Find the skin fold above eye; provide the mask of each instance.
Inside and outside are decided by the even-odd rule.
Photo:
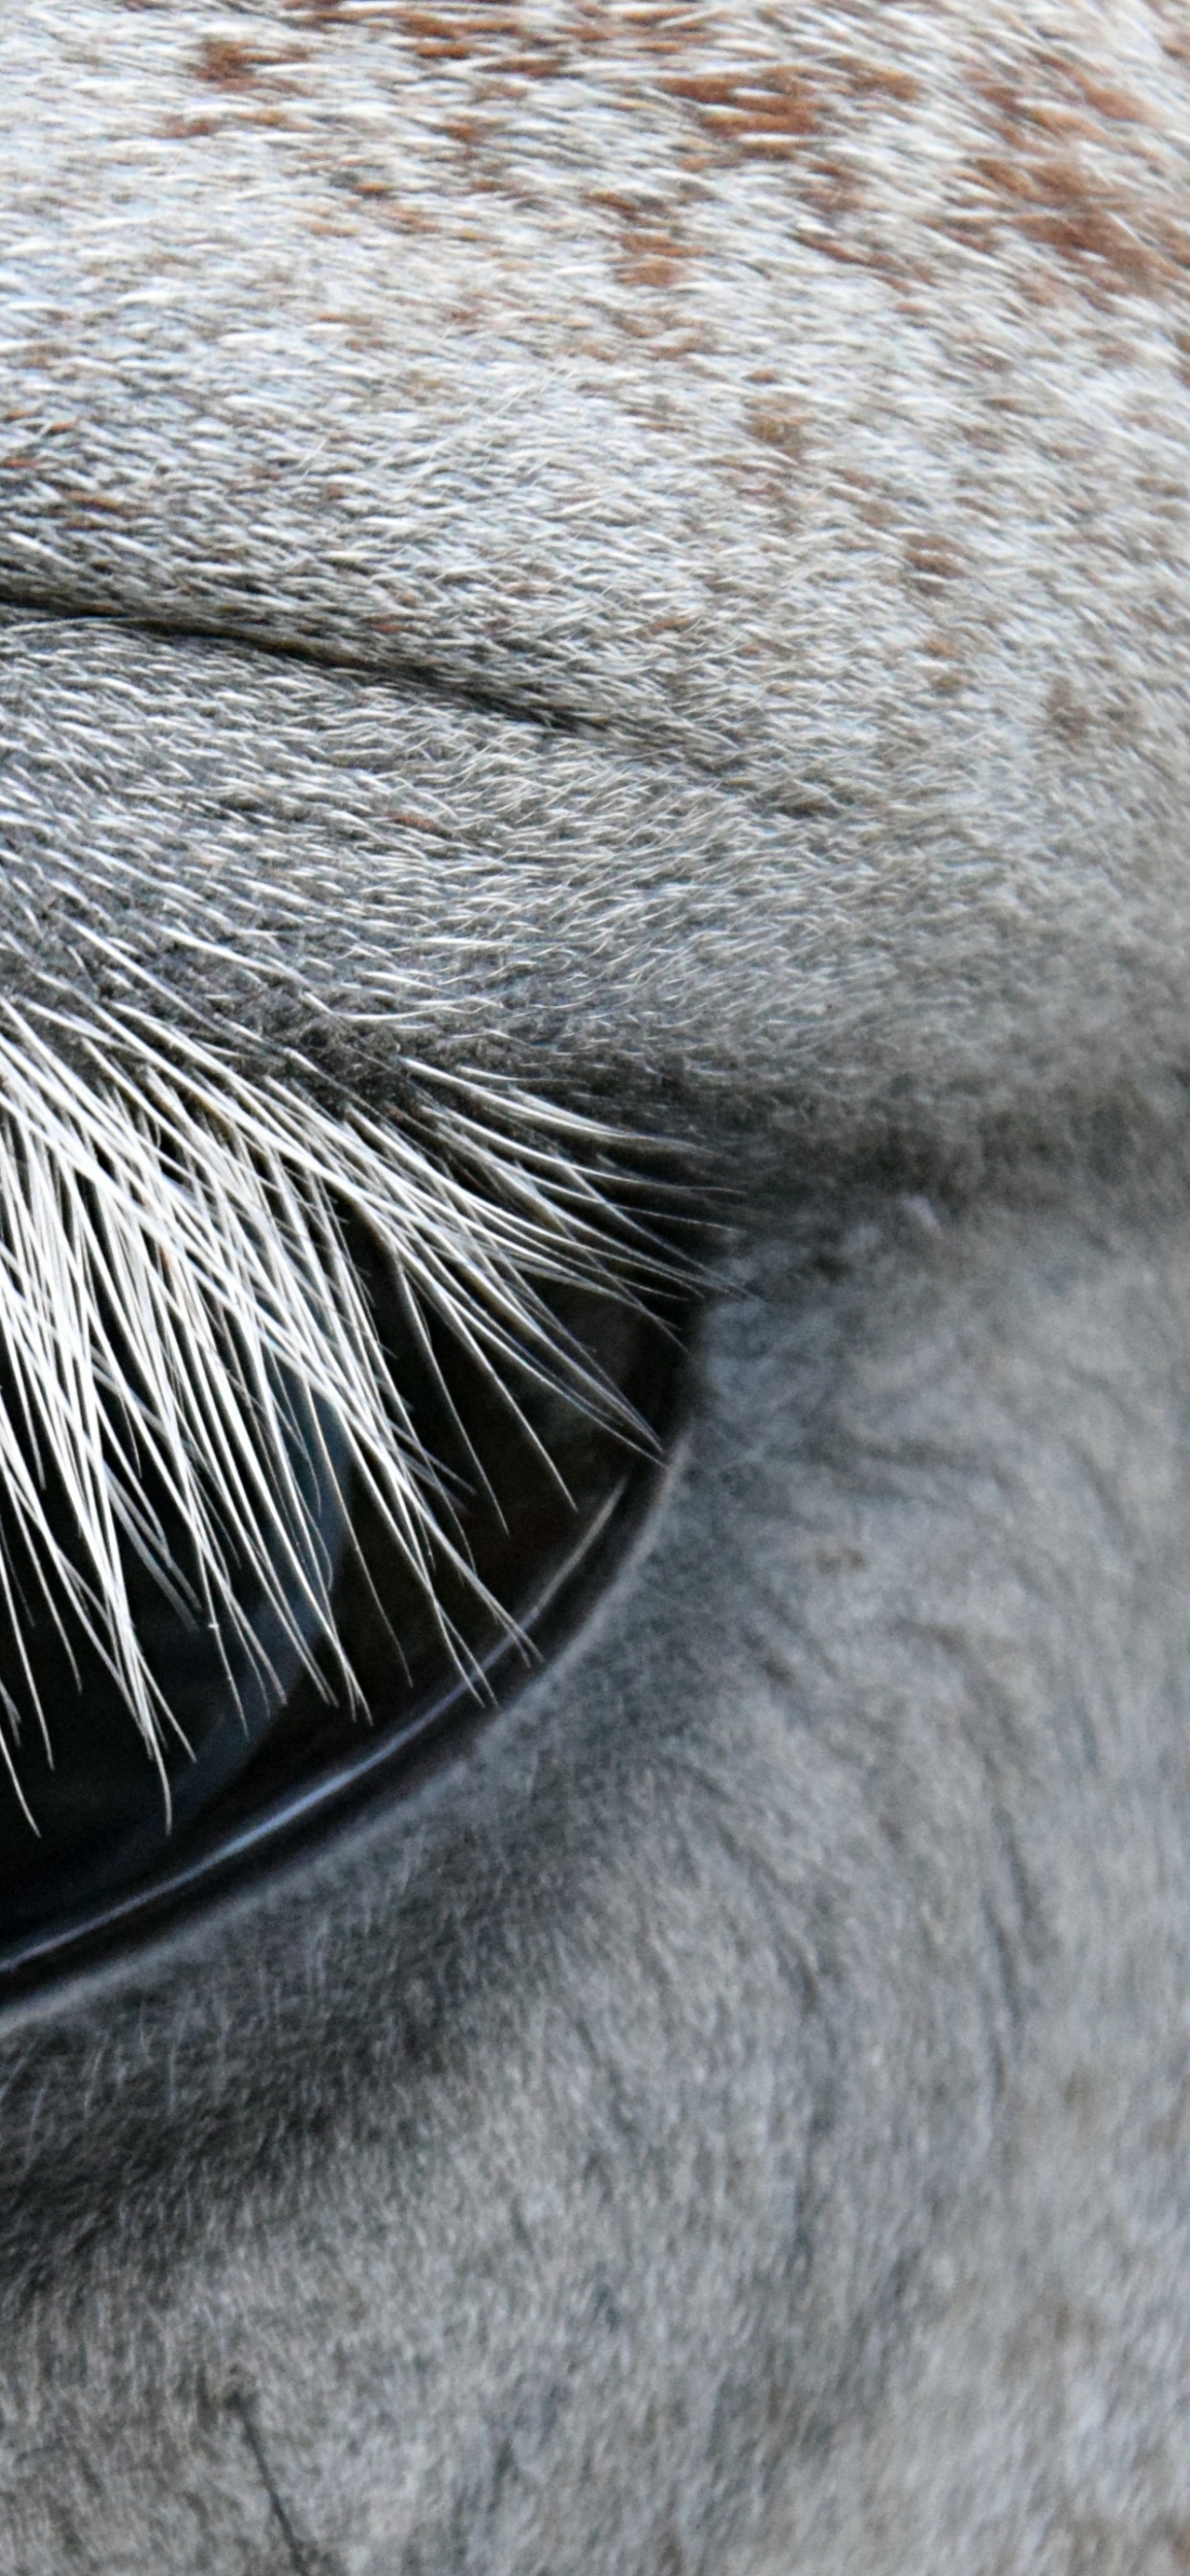
[[[4,35],[5,371],[0,588],[10,601],[245,641],[392,680],[396,696],[327,703],[295,665],[204,674],[186,722],[176,663],[121,673],[97,630],[103,705],[87,738],[87,671],[61,643],[29,648],[30,723],[81,735],[79,793],[134,801],[152,852],[155,804],[238,791],[249,836],[258,799],[315,839],[267,878],[312,864],[321,924],[347,913],[320,980],[368,963],[357,913],[390,898],[385,961],[455,1060],[477,1044],[521,1077],[614,1084],[619,1105],[671,1125],[682,1092],[713,1116],[723,1055],[798,1149],[852,1153],[888,1136],[964,1152],[976,1123],[1145,1076],[1177,1051],[1186,1019],[1184,873],[1187,449],[1184,52],[1169,9],[934,10],[814,8],[463,10],[441,37],[400,6],[256,7],[215,35],[204,10],[27,6]],[[382,731],[388,795],[360,780],[362,843],[353,866],[352,744]],[[181,910],[206,898],[203,834],[166,839]],[[310,719],[319,757],[288,783],[294,732]],[[446,747],[425,714],[426,687],[458,717]],[[251,715],[255,689],[302,714]],[[151,774],[137,787],[121,735]]]
[[[240,1239],[255,1314],[266,1228],[226,1195],[260,1103],[293,1135],[403,1135],[419,1082],[536,1104],[536,1117],[680,1140],[736,1232],[690,1360],[686,1435],[592,1615],[460,1757],[134,1948],[0,2010],[0,2566],[22,2576],[318,2569],[321,2576],[1169,2576],[1190,2549],[1187,2103],[1190,1171],[1186,1135],[1190,55],[1175,0],[826,5],[249,0],[235,9],[30,0],[0,24],[0,996],[6,1112],[37,1051],[146,1135],[146,1086],[185,1059],[226,1154],[216,1191],[170,1166],[170,1213],[206,1259]],[[69,1194],[58,1189],[39,1384],[75,1370]],[[15,1149],[8,1218],[33,1169]]]

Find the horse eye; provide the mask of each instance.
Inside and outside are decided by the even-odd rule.
[[[0,1674],[7,1769],[0,1777],[0,1995],[13,1993],[147,1932],[245,1872],[272,1862],[370,1798],[394,1794],[464,1747],[491,1710],[550,1654],[603,1585],[655,1483],[678,1398],[686,1291],[658,1288],[666,1263],[646,1264],[630,1293],[564,1278],[542,1292],[571,1368],[556,1377],[532,1364],[513,1387],[439,1315],[415,1314],[367,1231],[345,1231],[358,1289],[375,1325],[409,1447],[433,1465],[440,1542],[423,1540],[420,1565],[328,1403],[289,1379],[271,1389],[295,1509],[245,1540],[242,1516],[224,1535],[225,1589],[213,1605],[193,1532],[149,1445],[135,1453],[135,1409],[112,1427],[135,1495],[118,1537],[125,1616],[162,1722],[154,1760],[93,1603],[94,1574],[80,1545],[70,1491],[19,1419],[30,1408],[11,1366],[0,1368],[0,1401],[38,1494],[39,1546],[7,1495],[0,1497]],[[112,1318],[107,1346],[119,1356],[119,1317]]]

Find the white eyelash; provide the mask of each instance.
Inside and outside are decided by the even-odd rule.
[[[596,1166],[613,1133],[512,1090],[459,1081],[411,1064],[406,1104],[392,1124],[350,1106],[335,1116],[302,1090],[243,1077],[213,1049],[144,1015],[87,1016],[0,1004],[0,1358],[8,1388],[0,1407],[0,1476],[17,1542],[63,1632],[66,1603],[117,1679],[162,1777],[170,1714],[142,1652],[129,1602],[123,1551],[131,1544],[167,1591],[178,1583],[161,1526],[144,1497],[146,1460],[192,1535],[198,1616],[255,1647],[231,1583],[237,1555],[254,1573],[308,1666],[311,1635],[335,1643],[328,1579],[293,1470],[295,1401],[333,1419],[351,1472],[362,1479],[430,1603],[443,1557],[479,1588],[451,1526],[450,1498],[396,1387],[344,1236],[344,1218],[361,1220],[387,1260],[408,1322],[426,1350],[426,1318],[437,1317],[501,1387],[527,1370],[633,1433],[641,1426],[552,1317],[539,1292],[550,1282],[577,1281],[627,1292],[650,1258],[617,1214]],[[16,1552],[0,1550],[0,1602],[19,1642],[22,1625]],[[61,1485],[77,1532],[77,1554],[66,1555],[47,1510],[47,1479]],[[445,1646],[463,1664],[466,1651],[438,1610]],[[25,1668],[29,1696],[51,1750],[32,1670]],[[20,1796],[11,1750],[0,1727],[0,1750]],[[20,1712],[4,1693],[14,1734]]]

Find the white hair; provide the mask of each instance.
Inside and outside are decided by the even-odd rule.
[[[404,1318],[433,1366],[426,1322],[435,1317],[505,1393],[531,1439],[512,1381],[535,1375],[634,1434],[635,1416],[543,1300],[550,1283],[630,1287],[651,1259],[640,1231],[616,1209],[597,1162],[612,1132],[510,1088],[408,1066],[401,1115],[382,1119],[347,1101],[331,1109],[289,1082],[247,1078],[212,1044],[141,1012],[115,1016],[5,1001],[0,1012],[0,1356],[8,1399],[0,1405],[0,1471],[13,1525],[0,1559],[0,1593],[20,1650],[22,1622],[15,1554],[28,1561],[63,1633],[66,1604],[118,1682],[161,1772],[170,1712],[142,1648],[128,1594],[130,1546],[165,1590],[219,1634],[238,1633],[251,1657],[262,1652],[237,1597],[232,1568],[247,1565],[308,1667],[314,1642],[329,1641],[348,1690],[353,1677],[334,1635],[330,1570],[295,1463],[295,1448],[333,1422],[332,1491],[359,1477],[437,1616],[447,1651],[465,1668],[466,1647],[435,1598],[443,1558],[482,1593],[454,1519],[450,1489],[413,1422],[344,1232],[361,1223],[388,1268]],[[176,1565],[152,1492],[163,1495],[191,1535],[194,1578]],[[64,1494],[78,1543],[67,1551],[46,1503],[50,1486]],[[26,1657],[25,1682],[45,1733],[35,1675]],[[21,1712],[6,1691],[8,1722],[18,1732]]]

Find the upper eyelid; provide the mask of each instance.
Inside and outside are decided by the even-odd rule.
[[[1127,181],[1129,262],[1018,220],[1035,178],[1025,124],[1008,157],[1023,190],[988,188],[986,151],[1003,167],[1005,68],[1059,105],[1065,75],[1011,8],[971,26],[971,63],[941,46],[928,81],[850,82],[826,11],[802,13],[796,83],[861,153],[865,188],[825,218],[801,147],[756,162],[746,130],[757,99],[790,70],[780,16],[752,28],[740,87],[730,25],[681,25],[675,81],[631,12],[611,14],[612,45],[582,42],[581,91],[499,85],[482,118],[515,181],[483,186],[444,109],[502,54],[497,20],[431,67],[400,20],[365,10],[292,58],[296,122],[262,120],[249,46],[242,91],[205,78],[186,14],[105,12],[102,47],[54,13],[18,13],[4,36],[12,187],[0,586],[17,596],[228,632],[389,672],[403,720],[422,721],[410,684],[428,672],[474,750],[480,698],[619,738],[596,782],[594,740],[560,742],[567,793],[552,798],[528,725],[520,779],[478,756],[442,832],[393,822],[405,917],[387,954],[429,958],[428,1041],[583,1086],[674,1104],[696,1125],[739,1114],[835,1154],[966,1145],[985,1116],[1031,1115],[1043,1086],[1107,1082],[1153,1070],[1179,1047],[1188,994],[1169,990],[1169,958],[1186,950],[1163,757],[1141,765],[1110,672],[1127,666],[1158,741],[1179,739],[1185,651],[1163,607],[1188,417],[1167,238],[1178,211],[1180,86],[1167,61],[1128,65],[1144,113],[1123,125],[1087,99],[1092,151]],[[1156,394],[1144,417],[1105,392],[1100,297]],[[633,190],[673,200],[674,240],[642,270]],[[368,999],[330,964],[317,996],[342,1030]],[[888,247],[931,281],[928,315],[906,318]],[[355,152],[391,154],[392,194],[354,187]],[[1127,922],[1118,979],[1104,996],[1102,936]],[[626,197],[606,189],[608,148],[624,144]],[[575,72],[566,44],[537,66],[546,85]],[[1052,686],[1055,653],[1084,691],[1067,706]],[[1160,953],[1161,1028],[1142,957]]]
[[[780,901],[795,825],[632,745],[577,738],[346,674],[205,641],[168,640],[92,620],[0,618],[0,692],[8,756],[0,777],[0,836],[9,858],[0,893],[0,971],[25,979],[33,908],[40,970],[116,1003],[134,999],[127,968],[152,984],[154,1009],[213,1012],[260,1066],[308,1046],[375,1098],[408,1049],[606,1098],[624,1071],[640,1106],[642,1059],[681,1078],[683,1056],[721,1085],[731,1063],[709,1064],[706,974],[714,968],[717,923],[751,880]],[[685,976],[667,964],[684,938]]]

